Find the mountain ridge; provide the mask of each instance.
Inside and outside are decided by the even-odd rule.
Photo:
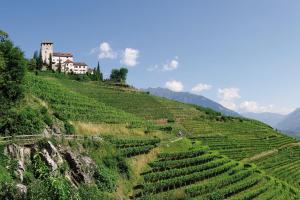
[[[248,112],[244,112],[246,113],[241,113],[242,116],[249,118],[258,120],[263,122],[275,128],[279,122],[280,123],[283,120],[286,115],[281,114],[277,113],[265,112],[260,113]]]
[[[276,125],[276,128],[283,131],[298,137],[300,136],[300,108],[298,108],[293,111],[293,112],[289,114],[280,122]]]
[[[153,95],[159,96],[178,101],[184,103],[188,103],[193,104],[204,107],[209,108],[216,111],[228,116],[240,117],[241,115],[236,112],[226,108],[220,104],[212,100],[201,95],[194,94],[187,92],[174,92],[168,89],[159,87],[157,88],[148,88],[143,90],[149,92]]]

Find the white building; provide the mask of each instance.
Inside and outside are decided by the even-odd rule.
[[[57,70],[60,64],[61,68],[61,71],[64,72],[69,73],[73,72],[75,74],[85,74],[90,71],[91,71],[88,66],[88,65],[83,62],[74,62],[74,59],[72,54],[71,53],[61,52],[53,52],[53,43],[51,42],[46,41],[41,43],[41,55],[44,63],[48,64],[49,66],[50,61],[50,57],[52,57],[52,68],[53,70]]]

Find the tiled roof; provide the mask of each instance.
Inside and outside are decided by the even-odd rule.
[[[73,61],[72,61],[68,59],[68,60],[65,61],[65,63],[73,63]]]
[[[74,56],[70,53],[59,52],[55,52],[54,51],[53,56],[60,57],[72,57]]]
[[[87,66],[87,64],[82,62],[74,62],[74,64],[73,62],[74,66]]]
[[[52,42],[48,41],[42,41],[41,44],[54,44]]]

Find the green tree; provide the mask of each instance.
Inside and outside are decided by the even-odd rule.
[[[128,69],[126,68],[120,68],[122,69],[117,70],[119,69],[114,69],[111,71],[110,80],[111,80],[118,83],[126,83],[127,76],[128,72]]]
[[[59,62],[57,68],[58,72],[61,73],[62,69],[61,59],[59,59]]]
[[[12,113],[11,108],[21,100],[23,96],[23,84],[22,86],[24,75],[25,77],[26,60],[23,53],[19,48],[14,46],[11,40],[9,40],[8,34],[0,30],[0,103],[0,133],[7,133],[6,128],[8,124],[14,124],[14,118],[7,117]]]
[[[98,61],[97,67],[95,73],[95,79],[98,81],[103,81],[103,75],[100,69],[100,65]]]
[[[37,66],[37,62],[36,59],[33,58],[29,60],[28,64],[28,68],[31,72],[32,71],[36,70]]]
[[[115,82],[119,82],[119,70],[117,69],[112,69],[110,76],[110,80]]]
[[[120,73],[121,82],[124,82],[125,83],[127,78],[128,70],[127,68],[121,68],[119,73]]]
[[[1,30],[0,31],[0,42],[3,42],[9,38],[7,37],[9,37],[7,33]]]
[[[51,70],[52,68],[52,63],[53,65],[52,60],[52,53],[51,55],[50,53],[49,58],[48,70]]]
[[[35,51],[33,57],[36,61],[37,59],[38,61],[39,55],[38,51]]]
[[[26,60],[25,60],[23,52],[17,47],[15,47],[8,37],[8,34],[0,30],[0,89],[0,98],[1,106],[8,105],[12,105],[23,97],[23,89],[22,84],[25,73]]]
[[[41,51],[40,51],[38,56],[37,63],[37,69],[40,70],[42,69],[43,65],[43,63]]]

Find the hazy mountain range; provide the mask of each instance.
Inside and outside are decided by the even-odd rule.
[[[249,112],[245,113],[241,113],[243,116],[249,118],[258,120],[263,122],[273,127],[276,127],[278,123],[282,121],[285,117],[285,115],[281,114],[266,112],[260,113],[256,113]]]
[[[170,99],[185,103],[193,104],[198,105],[204,107],[210,108],[225,115],[230,116],[240,116],[238,113],[226,108],[218,103],[207,98],[201,95],[198,95],[186,92],[174,92],[168,89],[162,88],[149,88],[144,90],[147,91],[156,96],[164,97]]]
[[[283,131],[294,135],[298,137],[300,136],[300,108],[297,109],[291,113],[284,117],[284,119],[277,124],[276,127],[278,129]]]
[[[249,112],[240,114],[236,112],[226,108],[218,103],[203,96],[190,93],[186,92],[174,92],[168,89],[162,88],[149,88],[144,90],[147,91],[154,95],[174,100],[185,103],[193,104],[198,105],[204,107],[210,108],[223,114],[229,116],[243,116],[247,118],[255,119],[263,122],[275,128],[295,136],[300,137],[300,108],[291,113],[287,115],[280,114],[267,112],[261,113],[253,113]]]

